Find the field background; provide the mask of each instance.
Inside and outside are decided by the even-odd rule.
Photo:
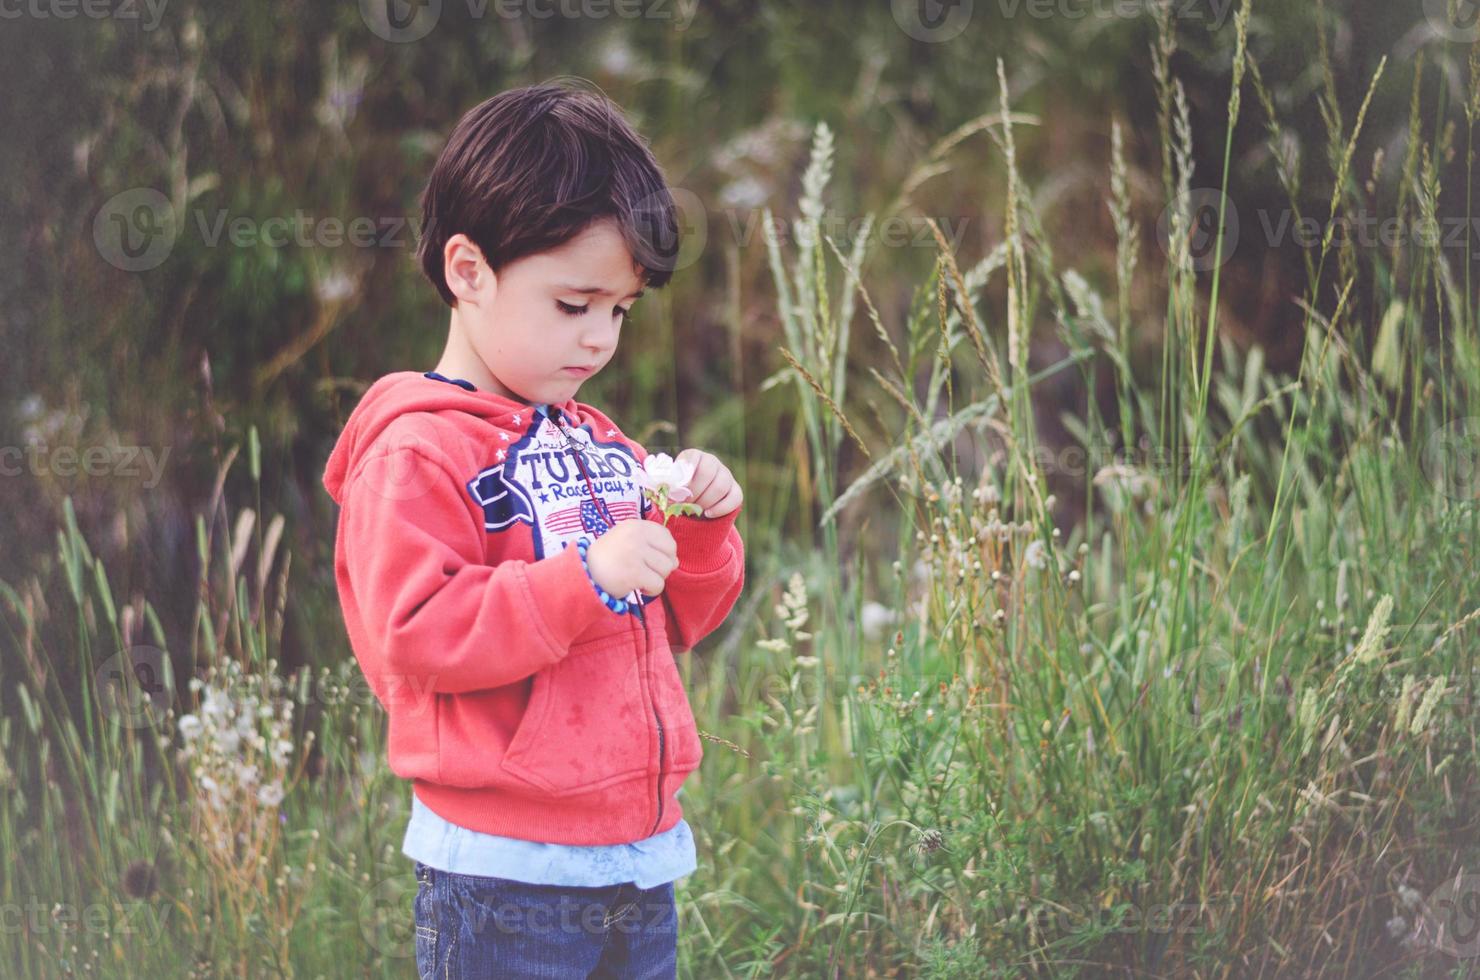
[[[435,364],[447,313],[412,261],[421,184],[459,114],[502,88],[570,75],[597,85],[626,109],[675,186],[686,229],[674,283],[637,304],[613,364],[580,392],[653,450],[700,446],[726,459],[744,487],[748,586],[729,622],[682,661],[707,755],[682,792],[701,867],[679,885],[683,977],[1472,976],[1480,972],[1480,795],[1475,652],[1480,643],[1480,382],[1473,128],[1480,115],[1480,29],[1470,0],[820,2],[280,2],[26,3],[0,13],[0,749],[0,973],[17,976],[411,976],[410,863],[398,853],[410,792],[384,765],[384,719],[351,658],[332,578],[335,511],[319,480],[330,446],[361,391],[380,374]]]

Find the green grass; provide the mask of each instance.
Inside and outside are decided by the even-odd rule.
[[[1328,238],[1307,262],[1303,358],[1287,377],[1219,332],[1220,253],[1205,272],[1174,244],[1158,261],[1142,252],[1139,225],[1167,205],[1174,243],[1197,229],[1187,104],[1169,67],[1176,40],[1165,21],[1154,71],[1161,111],[1162,201],[1133,199],[1116,126],[1111,162],[1112,282],[1057,265],[1018,163],[1010,92],[999,64],[1000,103],[975,125],[998,145],[1006,190],[1002,244],[969,269],[944,244],[901,323],[890,322],[871,297],[868,236],[837,242],[820,233],[834,166],[832,131],[818,126],[795,218],[792,235],[765,237],[785,366],[750,396],[783,402],[799,419],[795,441],[766,443],[747,464],[779,477],[762,513],[800,512],[821,523],[811,547],[751,521],[749,586],[729,624],[683,664],[700,728],[715,737],[681,798],[699,842],[700,869],[680,885],[682,973],[691,977],[1101,975],[1120,968],[1151,976],[1475,975],[1480,960],[1433,948],[1446,877],[1480,871],[1475,649],[1480,645],[1480,475],[1475,469],[1480,358],[1472,288],[1435,245],[1360,252]],[[58,574],[0,586],[21,714],[0,720],[0,842],[6,852],[7,974],[401,976],[411,973],[410,863],[398,853],[410,793],[385,767],[383,718],[351,660],[283,676],[276,663],[292,588],[281,520],[227,498],[228,456],[211,507],[197,518],[198,602],[187,658],[200,685],[134,667],[168,644],[146,597],[117,595],[66,506],[57,537]],[[1114,411],[1065,414],[1087,464],[1045,447],[1032,389],[1062,374],[1113,379]],[[1247,48],[1247,4],[1240,9],[1221,186],[1228,196],[1233,126],[1282,127]],[[1416,109],[1398,216],[1434,215],[1440,153]],[[1335,216],[1359,203],[1352,158],[1365,113],[1344,132],[1331,85],[1327,157]],[[1158,364],[1138,376],[1133,337],[1144,322],[1161,323]],[[1030,366],[1029,340],[1049,325],[1065,356]],[[1055,498],[1071,489],[1085,498],[1084,520],[1067,522]],[[1471,146],[1480,88],[1473,78],[1461,137]],[[244,465],[260,489],[262,457],[253,432]],[[226,735],[246,697],[266,708]],[[868,330],[878,356],[859,354],[851,330]],[[189,714],[203,733],[187,741],[180,720]]]

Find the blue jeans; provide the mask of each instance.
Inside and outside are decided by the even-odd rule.
[[[560,980],[598,978],[630,980],[674,980],[676,974],[677,922],[673,882],[644,890],[631,883],[592,887],[533,884],[497,877],[487,877],[448,872],[413,861],[418,885],[414,900],[415,954],[419,977],[464,980],[479,978]]]

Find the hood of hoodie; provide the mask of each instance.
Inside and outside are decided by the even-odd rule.
[[[323,477],[323,484],[336,503],[342,503],[347,480],[363,454],[395,419],[409,412],[455,413],[472,415],[497,428],[513,431],[520,429],[536,410],[532,403],[481,390],[470,391],[458,385],[427,377],[422,372],[404,371],[384,375],[368,388],[352,412],[329,457]],[[557,412],[575,427],[594,420],[589,408],[572,398],[549,406],[552,418]]]

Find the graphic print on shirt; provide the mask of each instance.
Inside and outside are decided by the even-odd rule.
[[[616,429],[606,432],[612,441],[594,440],[589,424],[563,429],[541,412],[533,411],[522,437],[495,452],[496,463],[483,469],[467,485],[471,496],[483,508],[485,531],[499,532],[521,523],[531,526],[536,560],[557,553],[583,536],[593,540],[606,532],[616,521],[642,517],[650,509],[633,474],[638,464],[630,448],[616,440]],[[566,440],[565,432],[580,446],[586,469],[598,499],[593,502],[585,477]],[[514,415],[514,425],[523,426],[523,415]]]

